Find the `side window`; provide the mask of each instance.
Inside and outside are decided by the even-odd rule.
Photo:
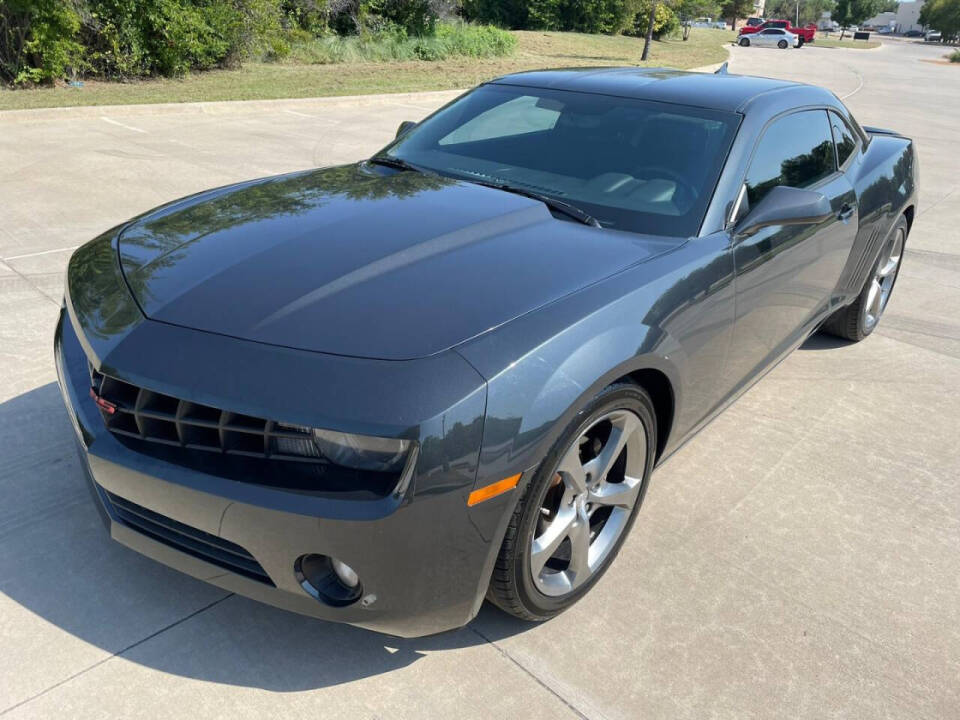
[[[822,110],[797,112],[777,119],[766,129],[755,151],[746,179],[748,202],[753,207],[774,187],[781,185],[799,188],[809,187],[834,172],[836,168],[832,134],[826,111]]]
[[[560,114],[560,108],[551,107],[534,96],[520,96],[489,109],[481,113],[438,141],[439,146],[511,136],[546,130],[553,129]]]
[[[842,167],[847,160],[853,153],[856,148],[856,142],[854,134],[844,119],[834,112],[829,112],[834,141],[836,145],[837,151],[838,164]]]

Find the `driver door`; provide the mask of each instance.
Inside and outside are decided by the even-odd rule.
[[[853,187],[844,174],[838,171],[836,152],[827,111],[820,109],[795,112],[775,119],[764,132],[755,149],[747,174],[737,220],[746,217],[771,189],[780,185],[814,190],[825,195],[830,202],[833,213],[827,221],[816,224],[765,227],[749,237],[732,239],[736,277],[736,318],[730,365],[732,385],[746,380],[780,358],[820,320],[829,309],[857,230],[856,197]]]

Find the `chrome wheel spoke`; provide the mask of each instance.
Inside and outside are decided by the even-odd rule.
[[[569,535],[571,546],[570,560],[568,570],[571,576],[570,581],[571,586],[575,587],[583,583],[589,576],[591,571],[589,559],[590,551],[590,530],[589,519],[584,516],[578,519],[570,528]]]
[[[889,257],[887,260],[879,270],[878,275],[879,278],[886,278],[892,275],[899,263],[900,258],[898,257]]]
[[[568,487],[576,493],[581,493],[586,491],[587,485],[585,468],[580,459],[580,453],[579,444],[575,444],[569,448],[560,462],[557,471],[561,476]]]
[[[879,313],[879,305],[882,292],[882,288],[880,283],[875,277],[871,282],[867,297],[865,304],[865,309],[867,324],[871,324],[876,321]]]
[[[571,509],[567,508],[565,512],[561,512],[547,527],[542,534],[534,539],[531,554],[531,569],[535,577],[542,571],[546,563],[556,552],[560,545],[570,532],[577,514]]]
[[[595,505],[621,507],[629,510],[633,507],[637,500],[643,479],[626,476],[622,482],[612,483],[605,483],[599,488],[590,492],[589,502]]]
[[[587,474],[594,480],[604,480],[619,457],[630,438],[641,426],[639,419],[633,413],[624,412],[612,421],[612,428],[610,436],[598,456],[584,465],[583,467]]]

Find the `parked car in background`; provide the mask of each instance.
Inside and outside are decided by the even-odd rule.
[[[760,47],[776,47],[782,49],[786,49],[800,47],[802,43],[800,36],[779,28],[768,28],[756,33],[741,36],[738,41],[738,44],[744,47],[753,45]]]
[[[798,47],[807,42],[814,42],[816,30],[816,25],[812,24],[802,27],[796,27],[791,24],[789,20],[779,19],[770,19],[759,25],[742,27],[739,32],[739,36],[751,35],[769,29],[780,29],[799,37]]]
[[[926,34],[921,30],[910,30],[903,33],[903,37],[907,37],[911,38],[918,37],[922,37]]]
[[[704,17],[702,18],[698,18],[690,23],[691,27],[713,29],[726,29],[727,25],[725,21],[721,20],[714,20],[708,17]]]
[[[942,38],[941,32],[937,30],[929,30],[924,36],[924,40],[927,42],[940,42]]]
[[[746,20],[745,26],[750,27],[755,27],[763,24],[764,19],[759,17],[751,17]]]

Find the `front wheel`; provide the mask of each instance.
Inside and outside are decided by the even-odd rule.
[[[488,598],[506,612],[525,620],[542,621],[557,615],[583,597],[609,567],[627,535],[642,501],[655,456],[657,427],[651,397],[639,386],[619,382],[598,393],[570,422],[525,487],[510,522],[493,573]]]
[[[825,332],[856,342],[863,339],[873,332],[878,323],[892,293],[899,271],[908,230],[907,219],[901,216],[890,237],[884,245],[870,275],[856,300],[850,305],[838,311],[822,326]]]
[[[778,41],[778,47],[781,49],[786,49],[788,48],[788,44],[786,40],[782,40]]]
[[[743,47],[746,47],[750,45],[750,40],[745,37],[741,37],[739,41],[739,45]]]

